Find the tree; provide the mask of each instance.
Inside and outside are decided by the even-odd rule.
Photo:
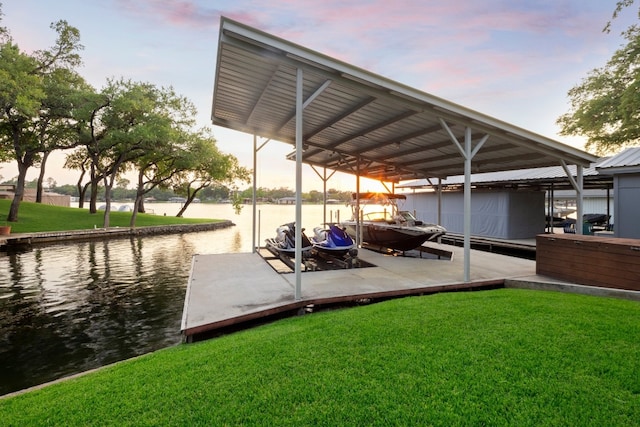
[[[84,175],[88,164],[91,186],[90,212],[95,207],[96,195],[99,180],[103,181],[105,205],[103,227],[108,228],[111,202],[111,194],[114,184],[124,173],[133,169],[138,169],[137,197],[130,226],[134,226],[136,213],[143,208],[142,202],[144,194],[156,186],[165,183],[178,171],[185,169],[177,163],[185,156],[180,155],[179,145],[185,128],[192,126],[195,121],[195,107],[188,100],[175,94],[173,88],[159,88],[152,84],[121,80],[110,80],[98,95],[92,98],[91,107],[85,109],[79,126],[83,148],[67,158],[69,166],[82,170]]]
[[[32,141],[32,134],[25,132],[31,118],[36,116],[41,101],[45,96],[40,77],[32,72],[38,66],[34,59],[20,52],[19,47],[10,41],[0,46],[0,106],[1,110],[0,123],[0,142],[2,146],[0,153],[3,161],[15,157],[18,162],[19,177],[16,188],[15,200],[19,203],[23,194],[24,184],[27,168],[31,166],[30,159],[23,158],[22,152],[24,147]],[[7,219],[14,222],[17,218],[17,211]],[[12,210],[16,211],[17,207],[12,204]]]
[[[635,0],[620,0],[616,3],[616,7],[612,15],[612,19],[616,19],[622,11],[624,8],[629,7],[633,4]],[[603,32],[609,33],[611,28],[611,24],[612,22],[611,20],[606,23],[606,24],[603,30]],[[640,18],[640,9],[638,15]],[[635,27],[635,25],[634,24],[631,28]]]
[[[626,32],[625,37],[628,41],[627,45],[616,51],[605,67],[593,70],[581,84],[571,89],[568,93],[571,103],[571,111],[558,119],[562,135],[582,135],[588,138],[586,148],[593,149],[600,154],[606,154],[628,145],[636,145],[640,139],[640,30],[636,28]]]
[[[130,227],[134,227],[138,211],[144,214],[144,196],[157,188],[167,189],[174,176],[187,170],[189,166],[188,159],[190,158],[189,154],[180,147],[172,144],[166,144],[150,151],[136,162],[138,169],[138,179],[134,204],[132,215],[130,222]]]
[[[580,84],[569,90],[568,94],[571,104],[570,111],[559,118],[557,122],[561,127],[561,134],[587,136],[586,149],[602,154],[614,152],[628,145],[637,145],[640,140],[640,28],[635,24],[622,33],[628,43],[616,51],[604,67],[592,70]],[[631,5],[633,0],[618,1],[613,17],[615,19],[623,8]],[[604,31],[608,32],[610,28],[610,21]]]
[[[79,208],[83,208],[87,189],[93,181],[90,179],[87,183],[83,184],[84,178],[90,165],[90,161],[89,156],[85,147],[81,147],[66,156],[64,167],[71,169],[77,169],[81,172],[78,180],[76,184],[76,187],[79,199]]]
[[[86,101],[77,109],[76,113],[79,148],[67,156],[65,167],[82,170],[77,185],[80,195],[80,207],[83,207],[84,197],[89,186],[90,188],[89,213],[93,214],[97,213],[97,203],[98,186],[103,177],[98,171],[97,166],[100,160],[101,141],[105,132],[101,122],[101,118],[104,109],[108,107],[110,101],[103,94],[90,91],[85,93]],[[89,180],[86,184],[82,184],[83,179],[86,174],[88,169]]]
[[[91,129],[99,129],[100,137],[94,132],[91,141],[92,163],[102,177],[104,188],[105,206],[103,227],[108,229],[109,225],[111,199],[111,189],[121,173],[126,172],[131,163],[145,154],[149,150],[153,150],[154,146],[160,139],[162,133],[168,125],[166,117],[161,113],[160,98],[157,88],[149,84],[120,80],[109,82],[103,93],[108,101],[100,114],[93,116],[99,119],[99,123],[94,123]]]
[[[136,217],[138,212],[144,213],[144,196],[157,187],[168,188],[172,179],[177,175],[186,171],[192,167],[192,157],[189,151],[188,141],[192,137],[190,129],[194,124],[197,111],[194,105],[187,99],[176,94],[172,88],[158,90],[159,97],[156,109],[162,119],[156,122],[156,138],[149,141],[150,145],[144,154],[133,162],[134,166],[138,171],[138,178],[133,211],[130,223],[131,228],[135,226]]]
[[[54,46],[47,50],[37,51],[30,55],[23,53],[8,35],[0,48],[0,152],[3,157],[9,155],[16,160],[18,168],[18,177],[15,194],[6,221],[14,222],[18,220],[18,209],[23,197],[26,174],[29,168],[42,160],[42,154],[55,148],[50,142],[59,140],[50,137],[50,131],[57,128],[60,120],[69,119],[58,116],[64,111],[66,115],[70,110],[69,105],[61,106],[69,98],[56,98],[56,91],[64,87],[68,89],[78,81],[78,76],[71,69],[80,64],[80,57],[76,52],[82,48],[79,42],[79,33],[77,29],[68,25],[66,21],[59,21],[51,25],[58,35]]]
[[[177,175],[173,188],[176,193],[188,198],[176,216],[181,217],[200,191],[212,185],[222,185],[226,184],[234,186],[236,180],[249,182],[250,173],[246,168],[239,166],[237,158],[231,155],[221,153],[216,146],[216,141],[206,128],[193,134],[188,150],[191,167],[186,171]],[[234,205],[237,211],[240,209],[239,201],[234,199]]]
[[[36,202],[41,202],[47,159],[53,151],[73,148],[80,144],[77,127],[78,123],[77,116],[80,109],[87,101],[87,93],[92,93],[93,89],[85,82],[83,78],[73,71],[63,68],[59,68],[45,75],[44,82],[46,95],[39,111],[39,115],[33,126],[37,127],[38,141],[34,149],[39,152],[40,158],[39,164],[40,170],[36,198]]]

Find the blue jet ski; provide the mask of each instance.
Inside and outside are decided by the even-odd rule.
[[[310,238],[313,248],[319,251],[330,254],[334,256],[342,256],[346,254],[354,248],[355,244],[352,238],[346,233],[345,229],[339,227],[335,225],[330,225],[329,228],[318,227],[314,228],[314,236]]]

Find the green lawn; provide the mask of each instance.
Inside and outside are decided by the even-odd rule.
[[[0,401],[0,425],[250,425],[273,426],[325,425],[480,426],[631,426],[640,424],[640,303],[633,301],[560,293],[511,289],[443,294],[394,300],[368,306],[319,313],[287,319],[201,343],[181,345],[118,364],[88,375]]]
[[[0,225],[11,225],[11,233],[18,233],[91,229],[95,226],[101,228],[103,224],[104,211],[99,211],[95,214],[90,214],[88,209],[71,208],[27,202],[22,202],[19,209],[18,222],[6,222],[11,200],[0,199]],[[195,219],[147,214],[138,214],[136,220],[136,227],[165,225],[170,224],[185,224],[209,222],[214,222],[210,219]],[[110,212],[110,227],[128,227],[132,212]]]

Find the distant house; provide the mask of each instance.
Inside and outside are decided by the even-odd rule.
[[[281,197],[283,198],[276,199],[276,203],[279,204],[287,204],[287,205],[296,203],[296,197]]]
[[[57,206],[70,207],[71,205],[71,196],[48,192],[43,192],[41,204],[53,205]],[[33,188],[28,188],[24,190],[23,201],[32,202],[36,202],[36,196],[37,190]]]
[[[0,184],[0,199],[13,199],[15,192],[15,185],[11,184]]]

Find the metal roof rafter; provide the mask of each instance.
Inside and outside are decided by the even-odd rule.
[[[324,81],[324,83],[313,92],[303,103],[302,110],[306,109],[313,101],[318,96],[328,88],[333,81],[329,79]],[[296,117],[295,105],[290,115],[281,122],[276,128],[276,132],[278,132],[288,123]]]
[[[391,124],[398,122],[418,113],[412,110],[409,110],[381,122],[373,124],[367,128],[361,130],[354,134],[348,135],[345,137],[336,141],[336,142],[326,145],[326,148],[330,150],[335,148],[347,142],[360,137],[366,137],[370,133],[388,126]]]
[[[400,136],[396,138],[379,142],[372,146],[367,147],[361,152],[366,152],[378,149],[388,145],[394,144],[398,145],[406,141],[435,132],[440,130],[440,126],[435,125],[406,134]]]

